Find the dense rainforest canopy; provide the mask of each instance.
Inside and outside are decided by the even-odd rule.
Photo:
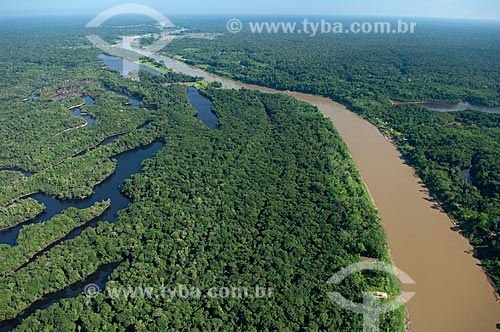
[[[98,61],[99,52],[85,39],[84,22],[64,20],[53,23],[41,20],[14,24],[7,20],[1,22],[0,38],[4,44],[16,45],[0,51],[0,175],[0,228],[20,223],[40,213],[45,208],[28,196],[39,191],[63,199],[78,199],[92,195],[92,189],[115,171],[117,154],[160,140],[165,146],[152,158],[144,161],[142,172],[125,181],[121,191],[133,201],[118,217],[116,223],[100,222],[96,228],[88,227],[79,236],[60,242],[70,230],[103,213],[114,201],[100,202],[85,210],[69,209],[43,223],[23,226],[15,246],[1,245],[0,286],[0,325],[30,309],[36,301],[88,277],[107,264],[117,263],[107,286],[154,287],[184,285],[205,289],[216,286],[261,286],[275,289],[272,296],[262,299],[178,299],[172,303],[160,298],[108,298],[104,292],[94,298],[79,295],[58,301],[23,320],[14,331],[106,331],[229,330],[268,331],[326,330],[353,331],[362,329],[362,316],[343,309],[328,298],[327,292],[335,290],[352,300],[361,302],[366,292],[382,291],[396,297],[399,288],[390,276],[380,273],[356,273],[334,288],[325,282],[341,268],[364,259],[389,260],[385,236],[375,209],[345,145],[331,123],[323,118],[317,109],[290,97],[270,95],[244,90],[224,90],[215,85],[205,85],[201,92],[213,101],[213,110],[219,120],[218,130],[211,130],[195,117],[196,111],[190,106],[185,83],[197,80],[163,71],[165,78],[142,72],[140,81],[124,78]],[[93,97],[95,105],[82,107],[95,121],[95,125],[82,127],[82,119],[71,115],[70,107],[81,104],[84,96]],[[385,316],[381,325],[382,331],[404,331],[403,312],[399,310]],[[103,32],[111,39],[131,32],[118,24]],[[126,95],[140,99],[142,108],[129,107]],[[139,25],[134,34],[147,32],[149,28]],[[24,101],[34,90],[38,99]],[[117,135],[116,139],[104,145],[102,141]]]
[[[302,34],[253,34],[247,31],[237,34],[228,34],[211,41],[196,39],[178,39],[163,50],[166,54],[225,77],[284,90],[290,90],[322,95],[344,104],[379,127],[382,132],[393,140],[408,161],[418,170],[419,174],[441,205],[459,225],[462,232],[476,248],[476,254],[482,261],[499,289],[500,282],[500,115],[468,111],[443,113],[427,110],[417,105],[393,105],[392,101],[421,102],[467,102],[485,105],[500,105],[500,25],[495,22],[455,21],[419,20],[417,33],[396,35],[378,34],[324,34],[313,37]],[[218,32],[225,30],[224,22],[214,21],[211,26],[213,31]],[[201,24],[191,26],[194,31],[207,29]]]

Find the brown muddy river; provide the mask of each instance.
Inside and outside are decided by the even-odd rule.
[[[415,296],[406,306],[414,332],[492,332],[500,330],[500,305],[496,301],[494,288],[490,285],[477,260],[471,254],[472,248],[466,239],[452,230],[453,224],[448,216],[436,208],[429,195],[412,168],[406,165],[397,149],[373,125],[351,112],[344,106],[325,98],[301,93],[285,92],[301,100],[317,106],[326,117],[330,118],[346,142],[362,176],[377,206],[385,228],[394,264],[409,275],[417,284],[409,286],[401,285],[403,291],[417,292]],[[270,93],[286,93],[262,87],[244,84],[219,77],[170,58],[142,50],[133,49],[137,52],[164,61],[166,66],[176,71],[195,76],[200,76],[209,81],[218,81],[228,88],[248,88]]]

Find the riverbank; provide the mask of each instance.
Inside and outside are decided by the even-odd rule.
[[[86,104],[84,101],[83,103],[69,107],[68,110],[73,110],[79,108],[80,108],[86,105]]]
[[[406,164],[396,147],[379,132],[377,128],[337,103],[331,102],[325,104],[308,98],[304,101],[308,100],[320,108],[327,117],[331,118],[346,142],[367,186],[369,187],[384,224],[395,265],[410,275],[418,283],[413,287],[401,286],[404,291],[416,291],[416,296],[407,306],[415,331],[495,331],[500,312],[500,307],[496,301],[496,292],[482,266],[480,261],[472,257],[473,248],[466,239],[452,230],[453,222],[443,210],[434,208],[432,198],[413,168]]]
[[[473,249],[466,239],[452,230],[450,218],[443,212],[434,208],[427,190],[412,168],[404,163],[402,156],[394,145],[380,133],[376,127],[350,111],[346,107],[326,98],[299,93],[279,91],[254,85],[245,84],[222,78],[168,57],[141,50],[133,49],[142,54],[154,58],[158,61],[163,60],[166,66],[176,71],[195,76],[200,76],[211,82],[220,82],[226,88],[246,88],[268,93],[281,93],[291,95],[302,101],[315,105],[327,118],[331,119],[346,143],[370,192],[382,218],[395,265],[410,275],[418,283],[413,286],[401,285],[402,291],[413,291],[417,294],[407,305],[413,328],[417,331],[438,331],[442,332],[471,331],[497,331],[496,325],[500,317],[500,308],[493,295],[494,291],[482,269],[480,262],[470,254]]]
[[[104,289],[107,281],[109,277],[120,262],[113,263],[109,263],[99,266],[93,273],[86,277],[79,280],[72,284],[67,286],[61,290],[56,291],[49,294],[31,304],[26,308],[16,317],[12,319],[6,320],[0,322],[0,332],[9,332],[16,328],[23,320],[27,318],[38,310],[43,310],[47,308],[52,304],[57,302],[65,298],[73,298],[84,292],[86,286],[90,284],[95,285],[100,289]]]
[[[96,202],[111,199],[111,208],[104,213],[101,220],[105,220],[112,222],[117,220],[117,212],[127,207],[130,202],[129,198],[122,194],[120,188],[124,181],[134,174],[139,173],[142,169],[142,161],[153,157],[165,144],[159,140],[156,140],[151,143],[114,155],[116,159],[116,167],[113,173],[108,176],[99,183],[95,185],[92,195],[82,199],[65,200],[56,198],[42,193],[31,194],[33,199],[45,205],[47,213],[43,214],[40,218],[31,219],[27,222],[0,231],[0,243],[6,244],[12,246],[16,245],[17,239],[20,231],[26,224],[40,223],[48,220],[54,216],[71,207],[79,209],[87,208]]]

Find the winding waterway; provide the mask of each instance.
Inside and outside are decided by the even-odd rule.
[[[100,289],[104,289],[108,279],[118,264],[108,264],[103,266],[102,266],[93,274],[83,280],[71,285],[60,291],[48,295],[32,304],[30,307],[25,310],[17,317],[7,321],[3,321],[0,327],[0,332],[9,332],[22,323],[22,321],[31,315],[36,311],[45,309],[64,298],[73,298],[83,293],[87,285],[91,284],[96,285]]]
[[[104,221],[115,222],[117,219],[117,212],[127,207],[130,202],[128,198],[121,193],[120,187],[126,179],[141,171],[141,165],[143,160],[148,159],[155,155],[164,144],[160,142],[156,142],[148,146],[128,151],[116,156],[117,166],[113,175],[97,186],[95,187],[93,195],[83,200],[61,200],[42,193],[38,193],[30,197],[45,205],[46,209],[42,214],[26,222],[4,230],[0,230],[0,244],[16,245],[17,238],[22,227],[29,224],[40,223],[47,221],[54,216],[71,207],[82,209],[90,207],[95,203],[111,199],[111,206],[101,217],[96,219],[82,227],[76,228],[63,239],[66,240],[76,237],[86,228],[91,227],[95,227],[99,221]]]
[[[61,242],[69,240],[79,236],[87,227],[96,227],[99,221],[115,222],[118,217],[118,211],[126,208],[131,201],[121,193],[120,187],[123,182],[132,175],[140,172],[142,160],[151,158],[161,149],[164,144],[156,141],[148,146],[128,151],[117,156],[117,167],[114,174],[95,188],[92,196],[83,200],[60,200],[41,193],[36,194],[31,196],[46,206],[44,213],[29,221],[17,226],[0,232],[0,243],[15,245],[19,232],[24,225],[46,221],[70,207],[74,207],[80,209],[89,207],[98,201],[111,199],[111,207],[102,215],[86,224],[74,229],[62,239],[57,241],[38,253],[16,271],[22,268]],[[84,280],[71,285],[60,291],[45,296],[31,305],[28,309],[24,310],[19,316],[12,320],[1,322],[0,332],[7,332],[11,331],[37,310],[43,310],[65,298],[73,298],[81,294],[89,283],[96,284],[100,289],[104,289],[107,281],[117,264],[109,264],[100,267],[97,271]],[[192,106],[200,114],[199,119],[211,129],[215,129],[219,120],[212,112],[212,102],[193,88],[188,96]],[[140,101],[129,97],[132,107],[139,107]],[[105,140],[100,145],[107,145],[120,135],[116,135]]]
[[[88,127],[93,127],[95,122],[93,118],[88,114],[86,113],[82,113],[82,109],[79,107],[74,109],[73,109],[71,113],[74,116],[76,116],[81,118],[86,122]],[[83,99],[85,103],[85,106],[90,107],[95,105],[94,99],[88,96],[84,96]]]
[[[61,242],[73,239],[80,235],[84,230],[90,227],[96,227],[99,221],[116,222],[118,218],[118,211],[125,209],[132,200],[122,194],[120,188],[126,179],[141,171],[143,161],[152,157],[163,147],[164,143],[160,142],[155,142],[149,145],[125,152],[116,156],[117,166],[113,175],[102,183],[95,187],[93,195],[83,200],[60,200],[41,193],[31,196],[46,206],[44,213],[27,222],[5,230],[0,231],[0,243],[11,245],[15,245],[20,231],[24,225],[43,222],[71,207],[82,209],[92,206],[96,202],[111,199],[111,206],[102,215],[81,226],[74,229],[64,237],[38,253],[16,271],[25,266]],[[97,284],[100,289],[104,289],[106,281],[116,265],[112,264],[100,267],[94,274],[88,276],[85,280],[69,286],[62,290],[45,296],[40,300],[34,303],[13,320],[1,322],[0,327],[0,332],[7,332],[12,330],[26,318],[39,309],[44,309],[62,299],[75,297],[82,293],[86,285],[90,283]]]
[[[345,141],[372,196],[383,222],[395,265],[407,273],[416,281],[416,286],[400,285],[403,291],[416,292],[416,296],[406,306],[414,331],[423,332],[490,332],[498,331],[497,326],[500,322],[500,306],[495,299],[495,290],[489,282],[478,261],[471,254],[473,249],[466,239],[452,230],[453,223],[448,216],[436,207],[429,194],[412,168],[406,165],[400,153],[391,142],[387,139],[371,124],[350,111],[346,107],[327,98],[300,93],[286,92],[298,99],[317,106],[325,116],[331,119]],[[217,76],[168,57],[140,49],[134,49],[128,44],[122,47],[164,62],[166,66],[175,71],[194,76],[200,76],[210,82],[218,81],[226,88],[245,88],[270,93],[286,93],[281,91],[253,85],[244,84]]]

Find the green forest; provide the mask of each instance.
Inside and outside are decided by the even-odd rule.
[[[125,181],[120,190],[133,201],[125,210],[119,212],[116,223],[99,222],[96,228],[88,227],[77,237],[60,242],[67,233],[104,213],[113,202],[100,202],[87,209],[68,209],[43,223],[23,226],[15,246],[0,245],[0,325],[17,317],[39,300],[89,277],[106,264],[117,264],[106,285],[151,287],[185,285],[206,289],[216,286],[260,286],[274,288],[273,296],[263,299],[179,299],[171,303],[159,298],[110,299],[104,292],[92,299],[83,294],[60,300],[23,320],[13,331],[165,331],[169,330],[210,331],[244,330],[253,331],[362,331],[362,316],[341,308],[326,295],[330,291],[337,291],[350,300],[361,302],[367,292],[383,291],[394,297],[400,292],[394,278],[383,273],[356,273],[337,286],[327,286],[326,281],[343,267],[367,259],[390,261],[385,235],[379,217],[345,145],[334,127],[316,108],[289,97],[244,90],[223,90],[216,84],[200,84],[202,94],[210,99],[219,122],[217,130],[211,130],[195,117],[196,113],[188,100],[186,83],[198,79],[162,71],[164,78],[142,72],[140,81],[122,77],[99,61],[99,50],[91,48],[85,37],[84,21],[62,19],[56,25],[46,20],[19,22],[2,21],[2,42],[15,44],[17,48],[3,48],[0,52],[0,169],[0,228],[7,228],[39,214],[45,208],[29,196],[40,192],[62,199],[79,199],[91,195],[94,188],[112,174],[116,167],[115,156],[158,140],[165,145],[154,157],[143,162],[142,172]],[[84,96],[91,96],[96,104],[82,109],[96,120],[94,126],[79,127],[83,120],[71,115],[70,107],[81,104]],[[383,316],[381,331],[404,331],[404,313],[401,309]],[[109,39],[128,32],[120,27],[104,31]],[[126,95],[139,99],[142,107],[128,106]],[[34,90],[39,97],[31,102],[25,100]],[[101,144],[105,139],[119,135],[110,144]]]
[[[219,75],[245,82],[283,90],[297,91],[325,96],[345,105],[377,126],[385,135],[393,140],[403,155],[415,168],[437,201],[459,226],[461,233],[469,239],[476,249],[475,254],[481,261],[500,290],[500,114],[486,113],[471,110],[460,112],[440,112],[428,110],[417,105],[393,105],[391,101],[457,103],[462,101],[489,106],[500,105],[500,63],[497,58],[500,51],[500,26],[492,22],[458,22],[449,20],[446,25],[434,20],[419,24],[418,33],[412,35],[340,34],[319,35],[313,38],[298,34],[253,34],[247,31],[237,34],[227,34],[212,41],[197,39],[176,40],[165,49],[164,53]],[[213,31],[224,31],[225,25],[213,22]],[[203,29],[203,25],[192,25],[194,31]]]

